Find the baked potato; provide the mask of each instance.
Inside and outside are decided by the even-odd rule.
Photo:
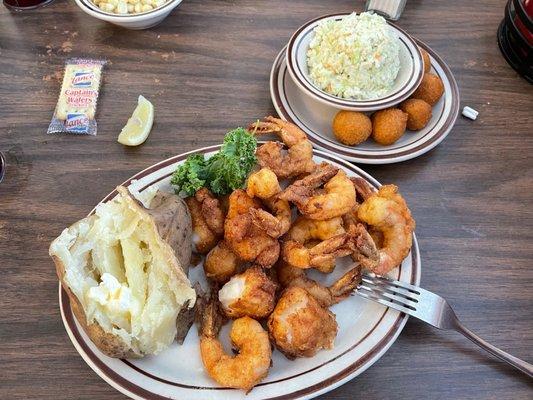
[[[174,341],[178,330],[176,324],[179,314],[195,306],[196,294],[188,279],[183,266],[173,248],[180,242],[180,246],[191,246],[189,233],[189,244],[169,233],[177,227],[175,217],[177,213],[188,213],[181,203],[166,195],[155,196],[157,206],[164,205],[162,213],[147,209],[134,199],[125,187],[117,187],[118,195],[108,202],[98,205],[94,213],[66,229],[51,243],[49,252],[55,263],[58,277],[69,297],[72,309],[78,321],[91,339],[100,350],[110,357],[133,358],[159,353]],[[183,261],[190,260],[190,251],[184,250],[180,256]],[[172,240],[172,244],[167,243],[162,237]],[[177,236],[183,240],[183,231]],[[190,216],[188,222],[190,231]]]

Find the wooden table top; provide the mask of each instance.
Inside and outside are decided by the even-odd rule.
[[[14,15],[0,6],[0,148],[8,159],[7,175],[0,185],[0,265],[2,270],[0,320],[0,399],[114,399],[125,398],[97,376],[79,356],[67,336],[59,314],[56,276],[48,251],[49,243],[62,229],[87,214],[95,204],[115,186],[138,171],[172,155],[219,142],[227,130],[274,112],[270,99],[268,81],[272,60],[298,26],[317,15],[363,9],[362,1],[282,0],[186,0],[159,27],[144,31],[128,31],[97,20],[83,13],[73,2],[58,0],[46,8]],[[436,50],[451,68],[459,84],[462,106],[468,105],[480,111],[476,122],[460,118],[448,138],[433,151],[414,160],[385,166],[361,166],[380,181],[398,183],[415,216],[423,266],[422,285],[448,299],[466,325],[491,343],[532,363],[533,357],[533,89],[506,64],[497,47],[496,30],[503,15],[505,1],[409,1],[398,24]],[[533,382],[481,350],[456,333],[437,330],[411,319],[394,345],[374,366],[352,381],[324,396],[328,398],[405,399],[531,399]],[[97,137],[45,134],[57,99],[64,60],[75,55],[109,59],[98,112],[98,133]],[[138,148],[126,148],[115,141],[141,93],[155,103],[156,121],[149,140]]]

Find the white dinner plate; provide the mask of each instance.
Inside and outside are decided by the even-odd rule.
[[[286,48],[282,49],[274,61],[270,76],[270,91],[273,104],[280,117],[297,125],[307,134],[315,147],[332,153],[343,159],[359,163],[370,164],[385,164],[403,161],[417,157],[429,151],[439,144],[450,132],[458,116],[460,103],[458,86],[449,68],[444,62],[433,50],[423,43],[415,39],[418,45],[427,51],[430,56],[432,68],[431,72],[439,76],[444,84],[444,94],[432,110],[432,118],[424,129],[415,132],[407,131],[396,143],[386,146],[379,145],[370,138],[366,141],[356,146],[345,145],[336,140],[332,131],[332,122],[335,115],[339,110],[314,99],[304,93],[293,80],[288,70],[286,60]]]
[[[248,400],[265,399],[306,399],[325,393],[352,379],[363,372],[380,358],[394,342],[408,320],[406,315],[355,295],[330,308],[336,315],[339,329],[333,350],[323,350],[311,358],[301,358],[291,361],[286,358],[277,350],[273,352],[273,364],[267,377],[248,394],[238,390],[220,387],[205,373],[201,362],[197,329],[193,325],[182,346],[175,343],[158,355],[139,359],[116,359],[108,357],[99,351],[85,333],[73,314],[68,297],[60,285],[59,290],[59,301],[64,325],[73,344],[85,361],[96,373],[117,390],[135,399],[223,399],[227,400],[244,399]],[[196,153],[210,154],[219,149],[218,145],[175,156],[145,169],[123,183],[134,194],[154,187],[166,191],[171,191],[170,178],[177,165],[183,162],[189,154]],[[412,250],[400,267],[391,272],[390,277],[416,285],[420,282],[421,266],[417,241],[414,237]],[[315,162],[327,161],[343,169],[351,176],[360,176],[376,187],[380,184],[372,177],[353,165],[324,152],[315,151]],[[321,281],[328,284],[343,273],[351,262],[343,259],[332,274]],[[203,268],[199,266],[190,269],[190,280],[203,282]],[[229,347],[228,333],[230,324],[226,324],[219,337]],[[118,193],[114,191],[101,201],[108,201]]]

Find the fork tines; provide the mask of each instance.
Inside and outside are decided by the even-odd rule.
[[[378,302],[384,305],[406,313],[410,314],[417,310],[417,305],[420,293],[418,288],[409,284],[402,282],[386,278],[372,274],[365,273],[362,278],[362,282],[359,284],[357,294],[361,296]]]

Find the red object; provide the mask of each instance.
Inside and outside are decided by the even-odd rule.
[[[527,41],[531,45],[533,45],[533,33],[523,23],[518,15],[515,15],[514,20],[516,26]],[[530,18],[533,18],[533,0],[523,0],[524,9],[527,14]]]
[[[48,4],[54,0],[3,0],[4,5],[9,9],[15,11],[20,11],[32,9],[40,7]]]
[[[533,0],[524,0],[523,5],[524,3],[524,8],[527,14],[531,17],[533,17]]]

